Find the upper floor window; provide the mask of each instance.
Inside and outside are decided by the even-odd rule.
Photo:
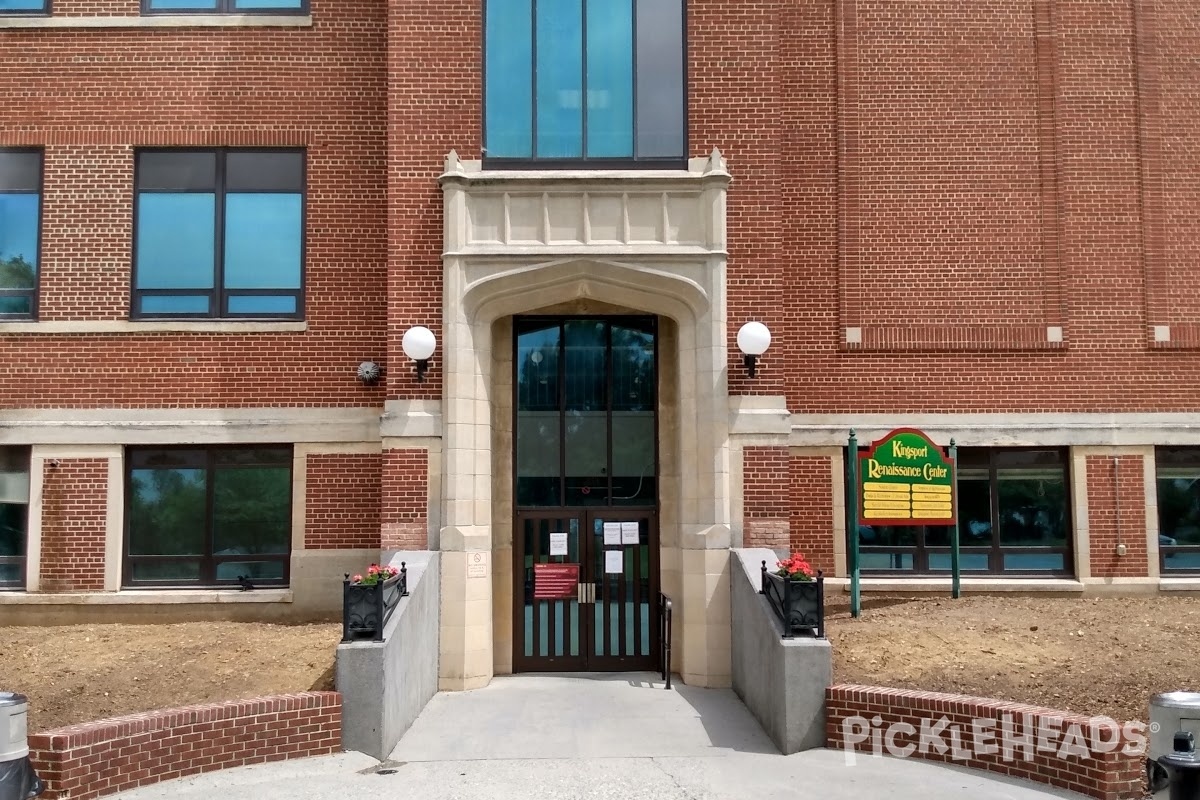
[[[565,167],[582,164],[680,167],[686,156],[683,0],[486,0],[485,41],[485,159],[490,166],[536,161],[542,167],[561,161]]]
[[[142,13],[222,13],[226,14],[263,13],[294,13],[307,14],[309,10],[309,0],[142,0]]]
[[[137,153],[133,297],[133,318],[300,318],[303,312],[304,192],[304,152],[296,150],[144,150]]]
[[[36,314],[38,278],[42,168],[42,155],[38,150],[0,149],[0,320],[32,318]]]
[[[30,449],[26,447],[0,447],[0,589],[11,588],[22,588],[25,584],[25,572],[30,475]]]
[[[49,6],[50,0],[0,0],[0,14],[44,14],[49,13]]]

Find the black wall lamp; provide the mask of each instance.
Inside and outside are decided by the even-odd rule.
[[[765,325],[759,322],[748,322],[742,326],[737,335],[737,343],[739,348],[744,355],[744,364],[750,378],[756,377],[757,359],[769,348],[771,341],[771,333]]]
[[[415,361],[416,365],[416,382],[423,382],[431,358],[436,348],[436,337],[430,329],[422,326],[414,326],[407,330],[402,337],[402,349],[406,356]]]

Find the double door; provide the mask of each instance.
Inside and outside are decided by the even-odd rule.
[[[514,671],[622,671],[651,670],[659,668],[658,518],[654,509],[597,507],[593,508],[541,509],[517,512],[514,534],[515,591],[514,614]]]

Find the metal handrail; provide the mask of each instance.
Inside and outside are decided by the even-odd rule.
[[[671,650],[672,628],[672,600],[660,591],[659,595],[660,605],[660,636],[661,650],[660,654],[661,674],[667,690],[671,689]]]

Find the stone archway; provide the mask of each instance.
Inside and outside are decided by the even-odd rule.
[[[542,205],[515,203],[512,190],[502,193],[506,232],[541,219],[548,247],[515,246],[486,229],[486,246],[473,246],[481,232],[477,222],[492,218],[478,209],[495,202],[498,179],[491,173],[474,196],[471,177],[461,167],[442,176],[448,212],[443,317],[444,356],[442,526],[439,541],[442,557],[440,684],[443,689],[470,689],[488,684],[498,663],[492,597],[505,591],[506,568],[493,563],[498,519],[512,514],[493,490],[497,477],[495,449],[509,447],[493,413],[501,392],[511,392],[510,377],[497,370],[494,351],[510,344],[496,341],[497,321],[563,304],[595,304],[671,319],[675,343],[670,357],[678,386],[674,419],[689,421],[671,435],[678,475],[669,500],[674,529],[663,531],[662,586],[673,597],[678,615],[676,649],[684,681],[701,685],[730,684],[728,573],[731,519],[725,329],[724,189],[729,177],[722,169],[685,174],[687,191],[679,191],[680,203],[672,201],[676,181],[647,193],[663,210],[663,234],[672,229],[668,210],[676,209],[675,230],[705,230],[704,241],[685,246],[667,241],[620,247],[588,244],[588,203],[606,195],[580,186],[534,195]],[[584,211],[573,247],[554,247],[550,209],[557,197],[582,198]],[[706,228],[700,221],[679,218],[683,212],[711,220],[714,206],[721,210],[720,225]],[[636,206],[627,190],[621,192],[627,232]],[[516,208],[530,208],[532,222],[513,220]]]

